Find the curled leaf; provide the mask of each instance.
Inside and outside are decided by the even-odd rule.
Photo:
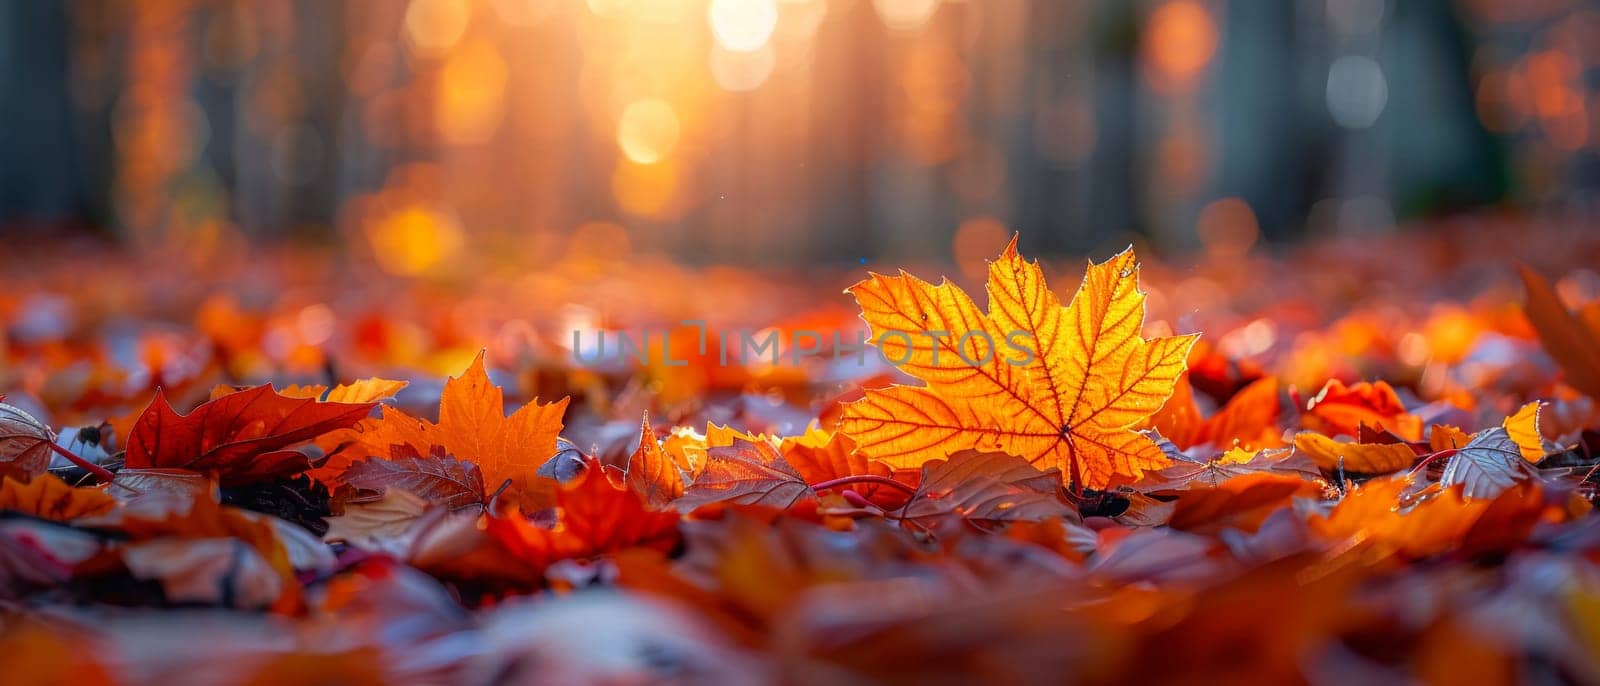
[[[1523,458],[1530,464],[1536,464],[1546,456],[1540,425],[1540,416],[1543,404],[1539,402],[1532,402],[1524,405],[1515,413],[1504,420],[1502,426],[1510,439],[1518,448]]]
[[[1236,393],[1210,418],[1203,417],[1193,398],[1193,390],[1186,375],[1176,386],[1173,396],[1151,419],[1150,425],[1180,448],[1186,450],[1199,445],[1209,445],[1220,448],[1240,444],[1248,448],[1258,449],[1280,447],[1282,443],[1278,421],[1281,413],[1279,384],[1276,377],[1265,377],[1255,380]]]
[[[49,467],[55,435],[50,428],[20,408],[0,402],[0,464],[30,477],[44,473]]]
[[[1331,379],[1307,404],[1307,408],[1301,416],[1302,427],[1331,436],[1344,435],[1354,437],[1359,436],[1361,426],[1382,428],[1407,441],[1421,440],[1422,420],[1407,411],[1392,387],[1386,381],[1362,382],[1347,386],[1337,379]]]
[[[849,484],[842,487],[853,491],[883,509],[890,510],[903,506],[907,498],[907,492],[915,483],[900,488],[881,480],[897,478],[895,472],[882,462],[869,460],[855,449],[854,442],[841,433],[815,429],[801,436],[786,438],[779,446],[779,451],[805,482],[815,487],[820,484],[843,481]],[[852,477],[867,477],[867,479],[852,479]]]
[[[664,509],[672,502],[683,495],[685,487],[684,465],[677,464],[663,449],[656,437],[647,416],[642,420],[639,445],[629,458],[625,470],[625,483],[653,509]]]
[[[733,445],[708,448],[705,468],[674,505],[685,511],[713,503],[765,506],[780,509],[787,509],[805,500],[815,500],[816,496],[810,486],[769,442],[752,440],[734,439]]]
[[[926,519],[952,514],[971,520],[993,522],[1058,518],[1077,519],[1077,511],[1061,496],[1061,478],[1054,470],[1042,471],[1021,458],[1003,453],[985,453],[967,451],[924,465],[920,485],[902,512],[906,519]]]
[[[1417,456],[1415,452],[1407,443],[1364,443],[1342,442],[1314,432],[1301,432],[1295,436],[1294,444],[1296,449],[1308,456],[1321,469],[1328,472],[1336,472],[1341,469],[1359,474],[1383,474],[1411,467]]]

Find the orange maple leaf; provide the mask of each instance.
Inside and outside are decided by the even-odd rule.
[[[1065,482],[1100,489],[1169,464],[1158,445],[1134,429],[1169,398],[1197,335],[1142,339],[1146,297],[1137,284],[1138,264],[1131,248],[1098,265],[1090,263],[1079,291],[1065,307],[1047,287],[1040,266],[1017,255],[1015,237],[998,259],[990,263],[988,279],[989,313],[982,313],[966,293],[946,280],[935,286],[904,272],[897,276],[874,275],[850,288],[885,357],[927,384],[866,391],[864,397],[846,407],[840,425],[866,455],[896,468],[911,468],[968,449],[1015,454],[1042,468],[1059,468]]]
[[[466,372],[447,381],[441,396],[438,423],[414,417],[393,407],[383,406],[381,418],[365,421],[354,429],[325,439],[340,444],[336,455],[330,456],[329,468],[341,470],[353,460],[371,457],[390,459],[393,445],[409,445],[422,455],[432,454],[434,446],[443,447],[445,453],[478,466],[486,488],[493,493],[509,480],[514,491],[523,495],[548,492],[552,482],[536,475],[538,468],[554,454],[568,398],[542,405],[537,398],[506,416],[502,390],[490,381],[485,368],[484,355],[480,352]],[[326,469],[317,473],[318,478],[330,477]]]

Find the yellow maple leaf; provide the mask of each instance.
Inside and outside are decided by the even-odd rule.
[[[1146,297],[1137,284],[1138,264],[1131,248],[1100,264],[1090,263],[1079,291],[1065,307],[1048,288],[1040,266],[1017,255],[1015,237],[998,259],[990,262],[988,278],[989,312],[982,312],[966,293],[946,280],[935,286],[902,271],[898,276],[873,275],[850,288],[885,358],[927,384],[865,391],[865,397],[845,408],[840,426],[866,456],[898,468],[912,468],[966,449],[1007,452],[1041,467],[1060,469],[1064,480],[1080,487],[1102,488],[1169,464],[1158,445],[1134,428],[1160,408],[1173,391],[1197,335],[1142,339]]]

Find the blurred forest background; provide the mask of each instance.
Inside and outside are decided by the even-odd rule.
[[[1031,253],[1081,253],[1142,238],[1163,251],[1232,251],[1309,234],[1379,232],[1410,221],[1479,208],[1593,215],[1600,183],[1600,6],[1556,0],[351,0],[5,0],[0,3],[0,232],[43,239],[76,230],[139,248],[295,237],[370,255],[387,272],[420,276],[483,244],[559,245],[578,240],[656,248],[687,261],[785,262],[946,257],[991,248],[1016,229]]]

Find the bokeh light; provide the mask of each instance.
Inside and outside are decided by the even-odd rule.
[[[963,277],[972,283],[981,283],[985,278],[988,263],[1005,245],[1012,235],[1004,224],[992,217],[973,217],[963,222],[958,226],[952,241],[952,256]]]
[[[349,0],[265,5],[128,0],[111,22],[90,3],[72,3],[57,27],[67,65],[21,55],[10,71],[59,85],[16,97],[26,128],[55,127],[42,136],[15,136],[8,183],[33,205],[13,220],[71,218],[143,247],[184,246],[182,259],[199,262],[243,239],[364,235],[393,209],[420,205],[454,218],[470,250],[534,234],[563,237],[587,221],[618,221],[669,253],[708,250],[714,259],[859,257],[861,235],[879,252],[938,258],[966,221],[985,216],[1030,236],[1046,251],[1084,252],[1135,236],[1161,247],[1212,248],[1202,218],[1249,207],[1260,246],[1323,230],[1387,231],[1435,213],[1492,205],[1514,208],[1590,207],[1600,138],[1596,10],[1573,0],[1509,10],[1490,0],[1455,0],[1451,12],[1417,11],[1392,0],[1318,0],[1286,10],[1240,13],[1232,3],[1186,0],[1110,3],[966,0]],[[388,178],[412,163],[434,168],[433,181],[395,194]],[[73,152],[47,156],[24,148],[72,140]]]
[[[776,29],[779,17],[779,11],[775,0],[712,0],[708,10],[710,26],[718,44],[727,50],[735,52],[754,52],[767,44]]]
[[[508,24],[516,26],[532,26],[554,13],[558,5],[566,0],[491,0],[491,4],[499,18]]]
[[[678,141],[680,130],[678,118],[672,106],[663,100],[651,98],[637,101],[627,106],[618,121],[617,143],[628,159],[640,164],[654,164],[669,155]]]
[[[446,141],[458,144],[474,144],[487,142],[493,137],[504,113],[504,93],[508,77],[508,67],[492,43],[474,40],[450,55],[441,70],[438,81],[440,93],[435,103],[435,118],[440,131]]]
[[[712,47],[710,59],[710,68],[712,75],[718,86],[727,91],[740,92],[753,90],[761,86],[772,74],[776,62],[775,51],[769,43],[752,52],[737,52],[728,50],[719,45]]]
[[[1380,65],[1373,59],[1360,55],[1347,55],[1337,59],[1329,69],[1326,87],[1327,104],[1334,121],[1344,128],[1359,129],[1371,127],[1383,112],[1388,100],[1388,90],[1387,81]]]
[[[895,31],[913,31],[925,26],[940,7],[941,0],[873,0],[873,5],[878,15],[886,26]]]
[[[369,226],[367,234],[373,253],[379,266],[389,273],[410,276],[425,274],[458,254],[463,246],[462,228],[455,218],[445,213],[419,205],[412,205],[398,210]]]
[[[1158,7],[1149,17],[1149,25],[1144,41],[1144,49],[1151,67],[1157,75],[1159,83],[1181,86],[1190,85],[1215,54],[1218,42],[1218,29],[1209,12],[1197,0],[1173,0]]]
[[[457,43],[464,34],[471,19],[471,8],[465,0],[411,0],[406,9],[404,19],[407,39],[414,50],[423,55],[432,56],[444,53]]]
[[[1213,257],[1225,259],[1236,258],[1248,252],[1259,238],[1259,226],[1254,212],[1244,200],[1236,197],[1226,197],[1211,202],[1202,209],[1197,219],[1196,232],[1207,253]]]
[[[669,160],[651,164],[641,164],[626,160],[619,164],[612,177],[612,190],[619,208],[630,214],[645,216],[659,216],[665,214],[672,200],[677,186],[677,166]]]

